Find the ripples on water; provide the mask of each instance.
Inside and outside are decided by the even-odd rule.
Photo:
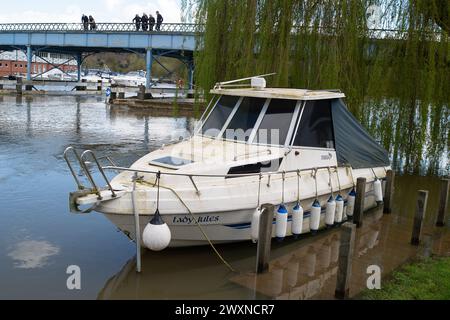
[[[136,276],[132,259],[135,252],[134,245],[108,221],[100,214],[77,215],[68,213],[68,193],[76,188],[61,154],[67,146],[72,145],[80,149],[90,149],[100,156],[109,155],[120,165],[128,166],[141,156],[162,145],[192,132],[196,122],[193,118],[168,115],[149,115],[145,112],[133,112],[125,110],[112,110],[103,102],[103,98],[71,97],[48,97],[40,96],[17,98],[9,96],[0,97],[0,298],[207,298],[254,298],[270,296],[270,292],[262,290],[255,294],[246,281],[245,273],[254,267],[255,246],[249,243],[219,247],[238,270],[244,271],[243,278],[232,276],[211,252],[210,248],[173,249],[160,253],[145,253],[144,258],[144,272],[142,277]],[[397,195],[403,199],[410,199],[418,188],[425,186],[437,195],[437,184],[435,179],[411,178],[407,180],[397,179],[406,189],[399,189]],[[82,291],[69,291],[66,287],[66,268],[70,265],[79,265],[82,272]],[[411,214],[415,204],[397,206],[398,222]],[[293,250],[292,243],[286,247],[276,245],[273,256],[281,256]],[[332,245],[334,237],[324,242]],[[156,275],[159,281],[153,282],[144,279],[155,279]]]

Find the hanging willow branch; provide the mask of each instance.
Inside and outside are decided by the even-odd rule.
[[[189,0],[196,8],[196,22],[205,26],[196,56],[196,84],[207,92],[216,82],[259,74],[277,72],[276,76],[268,79],[269,86],[292,87],[314,89],[340,89],[346,93],[349,108],[384,146],[392,152],[394,163],[408,171],[417,171],[425,159],[435,172],[449,149],[450,53],[448,27],[450,5],[447,0]],[[372,26],[368,26],[369,8],[376,8],[377,15]]]

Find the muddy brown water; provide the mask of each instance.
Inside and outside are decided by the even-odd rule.
[[[105,105],[103,98],[83,97],[40,97],[19,98],[5,96],[0,99],[0,298],[80,299],[333,299],[339,250],[340,228],[335,228],[314,236],[305,236],[298,240],[288,239],[281,243],[273,242],[272,255],[269,272],[256,277],[254,273],[256,252],[256,246],[249,242],[218,246],[218,250],[238,272],[231,273],[208,247],[170,249],[157,253],[145,251],[143,255],[143,273],[135,273],[135,246],[100,214],[75,215],[68,212],[68,193],[76,188],[62,157],[65,147],[73,145],[81,149],[91,149],[101,156],[110,155],[120,165],[128,165],[144,154],[164,144],[191,133],[197,121],[193,117],[161,113],[134,112],[125,108],[113,109]],[[393,214],[384,216],[380,210],[373,210],[366,214],[363,228],[357,230],[351,289],[352,297],[365,287],[368,265],[379,265],[382,271],[382,280],[401,265],[419,256],[434,254],[450,255],[449,227],[434,228],[439,194],[439,179],[431,177],[401,176],[396,179]],[[430,191],[422,243],[418,248],[409,245],[417,189],[425,189]],[[66,271],[71,264],[81,268],[81,290],[69,290],[66,285],[68,275]]]

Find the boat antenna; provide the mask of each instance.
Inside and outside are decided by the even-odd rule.
[[[276,73],[268,73],[270,74],[257,75],[255,76],[238,79],[231,80],[223,82],[218,82],[214,87],[214,89],[221,89],[221,87],[226,86],[237,83],[253,79],[254,78],[262,78],[270,76],[276,75]]]

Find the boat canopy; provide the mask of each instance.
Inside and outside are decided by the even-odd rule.
[[[389,159],[388,154],[366,131],[348,110],[341,97],[345,96],[341,93],[326,91],[315,91],[314,99],[304,99],[308,90],[296,90],[297,99],[289,98],[284,94],[277,89],[247,90],[259,95],[243,95],[244,89],[226,89],[227,93],[215,98],[213,107],[203,121],[199,133],[209,137],[255,144],[270,145],[289,147],[315,148],[336,151],[338,165],[349,165],[355,168],[365,168],[389,166]],[[278,91],[276,95],[268,93],[274,90]],[[226,90],[214,90],[218,93]],[[231,92],[237,93],[231,96]]]
[[[380,167],[389,166],[390,162],[388,152],[372,138],[347,108],[341,99],[334,99],[332,102],[332,115],[336,152],[339,165],[351,165],[354,169],[359,168]]]

